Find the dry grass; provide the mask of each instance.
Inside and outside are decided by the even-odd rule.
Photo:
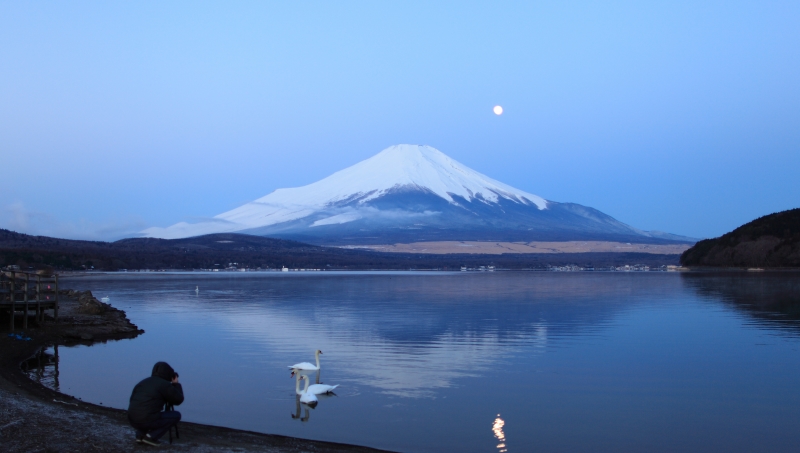
[[[360,248],[383,252],[441,254],[509,254],[576,253],[590,253],[595,252],[606,253],[621,252],[634,253],[669,254],[679,255],[689,248],[689,244],[647,244],[595,241],[539,242],[490,242],[468,241],[439,241],[437,242],[421,242],[405,244],[358,246],[352,246],[348,248]]]

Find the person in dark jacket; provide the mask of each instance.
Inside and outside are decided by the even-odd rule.
[[[161,411],[167,405],[180,405],[184,400],[182,387],[178,379],[178,374],[165,362],[157,362],[153,368],[151,376],[141,381],[135,386],[131,395],[128,411],[128,420],[136,430],[136,442],[145,443],[155,446],[159,445],[158,439],[181,419],[180,411]]]

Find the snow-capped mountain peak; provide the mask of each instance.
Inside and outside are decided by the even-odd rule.
[[[293,202],[299,199],[308,201],[312,205],[358,199],[362,203],[377,198],[391,190],[406,187],[415,187],[427,190],[450,202],[454,202],[453,196],[461,196],[469,202],[479,196],[486,201],[495,202],[501,197],[526,204],[533,203],[540,209],[546,209],[547,202],[542,198],[519,190],[483,175],[459,163],[433,147],[405,144],[392,146],[367,159],[317,182],[304,187],[289,189],[280,189],[256,201],[255,203],[275,201],[280,198],[291,197]]]
[[[283,238],[328,245],[388,244],[439,241],[567,241],[580,240],[643,241],[652,242],[689,239],[645,232],[625,224],[595,209],[577,204],[548,201],[490,178],[465,166],[430,146],[394,145],[369,158],[319,181],[302,187],[279,189],[261,198],[202,222],[190,224],[183,222],[164,228],[152,227],[142,232],[146,236],[173,239],[213,233],[238,232]]]
[[[357,208],[390,193],[405,190],[414,190],[433,194],[454,205],[460,205],[454,196],[470,202],[478,201],[489,204],[497,204],[501,199],[542,210],[547,208],[548,202],[540,197],[517,189],[490,178],[459,163],[433,147],[427,146],[402,144],[389,147],[374,156],[314,183],[296,188],[278,189],[263,197],[232,210],[216,216],[210,221],[196,224],[180,223],[167,228],[150,228],[142,232],[147,236],[167,238],[185,237],[216,232],[240,231],[265,227],[305,218],[324,210],[347,205],[352,207],[344,212],[332,212],[330,217],[313,221],[312,227],[350,222],[361,218]]]

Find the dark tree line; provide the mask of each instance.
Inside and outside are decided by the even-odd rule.
[[[702,240],[681,255],[681,263],[686,266],[788,268],[800,268],[800,208],[763,216],[736,229],[718,238]]]
[[[223,269],[231,265],[240,268],[279,268],[284,266],[292,268],[347,269],[441,269],[456,270],[463,266],[474,267],[490,265],[506,269],[542,269],[551,265],[560,266],[569,264],[600,267],[639,264],[654,266],[677,264],[677,256],[636,253],[525,254],[482,255],[472,254],[451,254],[445,255],[390,253],[317,246],[293,241],[238,234],[215,234],[191,238],[170,240],[146,238],[126,239],[114,242],[78,241],[26,235],[0,229],[0,266],[17,265],[22,269],[51,267],[60,270],[75,270],[90,269],[112,271],[122,269]]]

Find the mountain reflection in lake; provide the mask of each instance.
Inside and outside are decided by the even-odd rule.
[[[60,350],[58,379],[62,390],[88,401],[124,408],[133,386],[148,374],[154,362],[165,359],[179,371],[188,400],[180,407],[186,420],[292,436],[358,444],[400,451],[710,451],[785,451],[800,440],[795,424],[800,418],[800,394],[796,305],[798,273],[742,275],[642,273],[321,273],[293,274],[192,274],[99,276],[72,280],[67,284],[110,299],[147,333],[137,339]],[[315,349],[322,349],[321,370],[311,381],[340,385],[335,396],[321,397],[316,409],[300,404],[287,365],[302,361],[312,362]]]

